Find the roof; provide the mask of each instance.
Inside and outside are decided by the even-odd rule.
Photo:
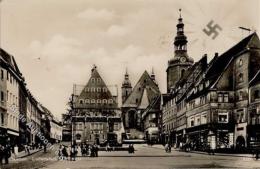
[[[260,70],[258,70],[258,71],[254,77],[253,77],[249,83],[249,85],[250,87],[260,83]]]
[[[2,60],[16,72],[18,76],[21,76],[22,75],[17,65],[14,57],[6,52],[6,51],[1,48],[0,49],[0,59]]]
[[[259,39],[256,33],[253,33],[242,40],[234,46],[215,59],[214,59],[212,64],[209,68],[206,73],[205,78],[211,80],[212,83],[214,83],[222,73],[224,70],[228,65],[233,58],[242,52],[246,51],[247,49],[256,47],[257,46],[255,42],[255,41],[257,38],[259,42]]]
[[[79,105],[81,99],[85,101],[84,102],[83,106],[86,107],[92,107],[98,105],[99,108],[106,107],[108,106],[112,108],[116,108],[117,107],[117,103],[110,91],[98,72],[96,67],[94,67],[91,71],[91,76],[89,79],[89,80],[83,89],[80,93],[76,101],[76,107],[82,107]],[[114,102],[112,103],[103,103],[103,99],[106,99],[107,101],[111,100]],[[95,99],[95,103],[91,103],[91,100]],[[86,98],[87,99],[90,101],[89,103],[85,102]],[[101,102],[101,103],[97,103],[98,98]],[[92,91],[92,89],[94,90],[96,91]]]
[[[145,98],[146,100],[145,102],[149,102],[146,105],[149,105],[155,97],[156,98],[159,94],[160,95],[159,87],[158,86],[154,80],[153,81],[146,70],[142,75],[133,89],[133,90],[126,100],[124,104],[122,105],[123,109],[124,107],[128,107],[139,108],[139,106],[141,106],[140,108],[144,109],[144,104],[140,104],[143,103]],[[147,99],[146,99],[146,95],[147,95]]]
[[[225,70],[231,63],[233,59],[234,59],[242,53],[247,51],[247,50],[255,48],[259,48],[260,44],[259,39],[256,33],[253,33],[243,39],[235,45],[221,55],[219,56],[215,56],[211,61],[208,66],[208,68],[205,72],[204,80],[200,82],[203,83],[206,81],[209,81],[209,86],[200,91],[195,94],[196,93],[191,94],[191,97],[188,99],[191,99],[200,95],[204,93],[211,88],[214,88],[214,86]]]

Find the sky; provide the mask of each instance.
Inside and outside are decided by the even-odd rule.
[[[248,28],[259,33],[260,29],[260,0],[163,0],[133,0],[129,1],[123,0],[18,0],[3,0],[0,4],[1,11],[0,40],[2,48],[15,57],[18,65],[26,80],[27,86],[37,100],[50,110],[56,117],[60,118],[62,113],[66,113],[66,104],[73,90],[73,84],[85,85],[90,77],[91,68],[95,65],[108,86],[117,85],[120,98],[121,86],[127,67],[133,87],[145,69],[150,73],[153,68],[162,94],[166,92],[166,70],[168,60],[174,57],[173,41],[176,33],[177,20],[180,14],[179,9],[182,9],[181,14],[185,25],[184,30],[188,40],[188,54],[197,62],[206,52],[210,61],[215,52],[222,53],[227,50],[249,34],[249,32],[240,30],[240,26]],[[203,31],[212,20],[212,27],[219,24],[218,36],[214,39]]]

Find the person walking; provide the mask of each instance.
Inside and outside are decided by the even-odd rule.
[[[0,143],[0,167],[3,163],[2,162],[3,160],[4,152],[4,148]]]
[[[11,155],[10,148],[9,144],[8,146],[7,144],[4,148],[4,154],[5,164],[9,164],[9,159]]]
[[[18,156],[18,146],[16,144],[14,148],[14,152],[15,160]]]

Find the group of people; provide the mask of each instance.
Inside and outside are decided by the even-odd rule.
[[[4,160],[6,165],[7,164],[9,163],[9,159],[11,156],[11,149],[9,145],[8,144],[6,145],[1,145],[0,143],[0,165],[3,165],[3,160]]]
[[[60,160],[68,160],[75,161],[77,156],[85,156],[94,157],[98,157],[98,153],[99,149],[97,144],[89,145],[91,144],[84,144],[78,145],[75,144],[67,146],[63,145],[60,145],[59,149],[58,158]]]
[[[129,144],[128,151],[131,155],[132,152],[134,155],[135,151],[133,144]]]

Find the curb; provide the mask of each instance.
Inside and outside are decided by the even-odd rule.
[[[17,157],[17,159],[27,157],[37,153],[43,150],[44,149],[40,149],[38,150],[33,152],[29,154],[24,155]]]

